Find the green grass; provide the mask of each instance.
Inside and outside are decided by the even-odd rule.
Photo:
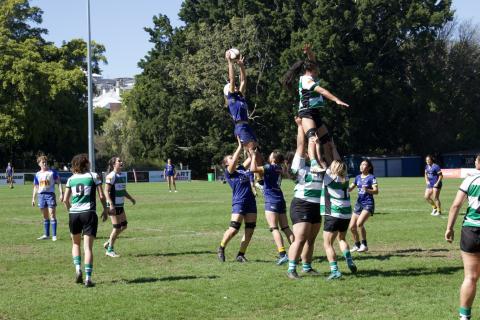
[[[256,230],[247,255],[251,263],[240,264],[233,261],[240,239],[237,235],[227,247],[227,263],[221,264],[216,260],[215,250],[230,220],[230,190],[227,184],[201,182],[178,183],[179,193],[167,193],[165,184],[128,184],[128,190],[137,200],[137,206],[126,205],[129,228],[117,242],[116,249],[122,256],[118,259],[106,258],[102,245],[111,229],[111,223],[100,223],[94,250],[95,257],[93,279],[98,286],[88,289],[74,283],[74,272],[68,228],[68,214],[62,206],[58,209],[59,238],[57,242],[35,240],[42,232],[42,220],[39,210],[30,206],[31,186],[18,186],[14,189],[0,188],[0,319],[194,319],[198,318],[257,319],[292,318],[313,319],[451,319],[457,315],[459,287],[463,277],[457,230],[454,244],[448,244],[443,239],[448,208],[459,185],[460,180],[446,180],[441,197],[444,204],[444,214],[440,217],[430,217],[431,208],[423,200],[423,178],[379,178],[380,193],[376,198],[376,213],[367,223],[370,251],[366,254],[352,254],[360,271],[354,276],[349,273],[343,260],[339,259],[344,276],[340,281],[327,282],[323,279],[329,272],[320,235],[316,245],[314,266],[323,276],[293,281],[286,278],[286,266],[279,267],[274,264],[276,251],[263,214],[263,198],[256,203],[260,212]],[[285,180],[284,187],[288,204],[291,200],[293,184]],[[474,315],[480,314],[477,304],[472,311]]]

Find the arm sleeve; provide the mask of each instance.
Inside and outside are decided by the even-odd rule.
[[[37,179],[37,174],[35,174],[34,179],[34,185],[38,186],[39,184],[38,177]]]
[[[98,174],[93,172],[92,171],[92,176],[94,180],[95,185],[97,185],[97,186],[102,184],[102,181],[100,179]]]
[[[470,176],[466,178],[465,178],[461,185],[460,184],[459,190],[463,191],[463,192],[468,194],[468,189],[471,183],[473,182],[474,178],[475,177]]]
[[[297,173],[298,171],[299,170],[305,167],[305,159],[296,154],[295,155],[292,162],[291,169],[291,170],[293,173]]]

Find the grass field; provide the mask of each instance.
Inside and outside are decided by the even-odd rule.
[[[286,278],[286,266],[275,266],[276,251],[263,214],[263,198],[258,200],[259,216],[256,230],[247,255],[249,263],[243,265],[233,261],[240,241],[238,235],[227,247],[227,262],[223,264],[217,261],[215,250],[229,221],[231,192],[228,185],[204,182],[178,183],[179,193],[168,193],[166,184],[128,184],[128,190],[137,200],[137,206],[126,205],[129,228],[116,244],[116,251],[122,255],[117,259],[106,257],[102,245],[111,229],[111,223],[99,223],[98,239],[94,245],[94,289],[75,284],[68,227],[68,214],[62,206],[58,209],[59,237],[58,242],[34,240],[43,233],[40,211],[30,206],[31,186],[17,186],[12,190],[0,187],[0,319],[215,319],[275,319],[451,319],[457,316],[459,286],[463,277],[457,230],[454,244],[448,244],[443,239],[446,223],[446,214],[461,180],[447,180],[442,191],[444,214],[439,217],[430,217],[431,208],[423,201],[424,178],[379,178],[380,193],[376,198],[376,213],[367,223],[370,252],[363,254],[353,253],[359,271],[355,276],[349,273],[343,260],[339,258],[339,266],[345,277],[339,281],[325,282],[329,267],[326,261],[320,235],[316,245],[314,268],[323,273],[321,277],[308,277],[296,282]],[[292,197],[293,182],[283,181],[288,204]],[[473,310],[473,316],[480,314],[477,302]],[[456,227],[460,226],[461,216]]]

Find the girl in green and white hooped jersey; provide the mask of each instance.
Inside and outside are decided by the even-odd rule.
[[[85,272],[86,274],[85,286],[90,287],[94,285],[91,280],[93,268],[93,242],[96,236],[98,225],[98,218],[96,212],[96,193],[97,191],[104,210],[102,216],[106,217],[107,213],[106,203],[102,188],[102,184],[97,174],[90,171],[90,165],[87,154],[80,154],[73,157],[72,162],[72,170],[74,174],[67,180],[63,201],[69,213],[69,224],[72,241],[72,252],[73,260],[76,270],[76,283],[83,283],[83,278],[81,268],[81,255],[80,248],[82,232],[84,237]]]
[[[462,182],[450,209],[445,237],[446,240],[451,243],[454,238],[454,232],[453,228],[460,210],[464,202],[468,199],[468,206],[462,226],[460,245],[461,252],[464,268],[464,279],[460,289],[460,306],[459,311],[461,320],[471,319],[471,310],[475,297],[477,281],[480,275],[480,171],[474,174],[469,176]],[[480,153],[475,158],[475,169],[480,170]]]
[[[357,268],[352,259],[349,246],[345,239],[348,229],[352,213],[349,191],[349,182],[347,174],[347,166],[343,161],[334,160],[325,174],[323,182],[323,188],[320,205],[321,215],[324,216],[324,230],[323,235],[324,243],[324,247],[330,266],[331,273],[327,279],[330,280],[340,278],[341,274],[338,268],[336,257],[336,253],[333,244],[338,234],[339,244],[349,269],[352,273],[356,272]]]
[[[110,159],[109,164],[108,171],[113,170],[106,176],[105,193],[107,199],[107,203],[109,207],[109,216],[110,216],[113,228],[108,241],[104,243],[104,247],[106,250],[106,255],[112,257],[120,257],[114,250],[114,244],[119,235],[126,229],[128,224],[124,207],[124,198],[129,199],[135,206],[136,200],[126,191],[126,177],[121,175],[121,171],[123,166],[123,161],[118,157],[114,157]]]

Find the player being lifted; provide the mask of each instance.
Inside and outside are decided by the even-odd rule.
[[[107,202],[107,206],[109,207],[108,213],[110,217],[113,228],[108,241],[104,243],[104,247],[106,250],[106,255],[112,257],[120,257],[114,250],[114,245],[119,235],[127,229],[128,222],[124,208],[124,198],[129,199],[135,206],[136,200],[126,191],[126,177],[121,175],[121,171],[123,167],[123,161],[118,157],[114,157],[109,160],[108,172],[110,172],[106,177],[105,190],[105,194]]]
[[[302,127],[308,139],[315,142],[315,144],[308,143],[308,155],[310,159],[310,167],[312,172],[319,172],[327,165],[324,163],[320,166],[318,162],[322,162],[323,155],[320,151],[320,144],[325,148],[324,156],[329,164],[333,159],[340,160],[340,157],[337,151],[332,138],[329,133],[327,127],[323,124],[320,111],[325,105],[323,97],[333,101],[339,106],[348,107],[350,106],[319,85],[318,76],[318,67],[316,62],[316,58],[309,44],[305,44],[303,48],[304,53],[307,55],[307,59],[298,61],[290,68],[284,76],[283,81],[284,87],[291,91],[294,89],[294,81],[298,79],[298,92],[299,96],[298,113],[298,117],[302,119]]]
[[[64,196],[64,202],[66,207],[69,212],[69,225],[72,241],[72,255],[76,273],[76,283],[83,283],[83,278],[81,268],[81,252],[80,248],[82,233],[84,240],[84,252],[85,270],[86,278],[84,283],[86,287],[92,287],[94,285],[91,279],[93,270],[93,243],[97,233],[98,223],[98,218],[96,212],[96,193],[97,191],[103,207],[102,219],[106,219],[108,212],[106,205],[105,197],[102,188],[102,183],[97,174],[90,171],[90,164],[87,154],[80,154],[73,157],[72,162],[72,169],[73,175],[68,179]]]
[[[236,63],[239,67],[240,71],[240,84],[238,88],[235,84],[235,70],[234,66],[235,60],[231,58],[231,50],[226,50],[225,57],[228,63],[228,74],[229,82],[224,87],[224,94],[229,112],[235,125],[234,134],[238,138],[250,155],[257,149],[258,143],[251,127],[248,122],[248,105],[246,101],[247,76],[244,61],[244,57],[240,56]],[[261,175],[257,173],[256,178],[260,187],[263,183]],[[261,166],[262,160],[260,154],[256,155],[257,165]]]
[[[59,197],[60,201],[63,197],[63,191],[61,182],[57,171],[50,169],[47,164],[48,160],[46,156],[42,155],[42,156],[37,157],[37,163],[41,170],[37,172],[34,177],[32,201],[32,206],[35,206],[35,197],[38,192],[38,207],[39,207],[44,219],[43,223],[44,227],[44,234],[37,240],[45,240],[50,238],[50,225],[52,229],[52,241],[57,241],[57,236],[56,201],[55,188],[55,184],[58,184],[59,192],[60,196]]]
[[[242,222],[245,221],[245,230],[236,259],[239,262],[246,262],[245,253],[252,237],[256,226],[257,214],[256,201],[252,190],[251,183],[253,175],[246,167],[250,165],[251,158],[249,157],[244,161],[243,165],[237,165],[243,145],[238,137],[238,146],[233,155],[228,155],[224,157],[223,163],[225,167],[225,177],[227,181],[232,189],[232,206],[230,227],[225,232],[217,252],[218,259],[223,263],[225,260],[225,249],[229,241],[237,234],[240,229]]]

